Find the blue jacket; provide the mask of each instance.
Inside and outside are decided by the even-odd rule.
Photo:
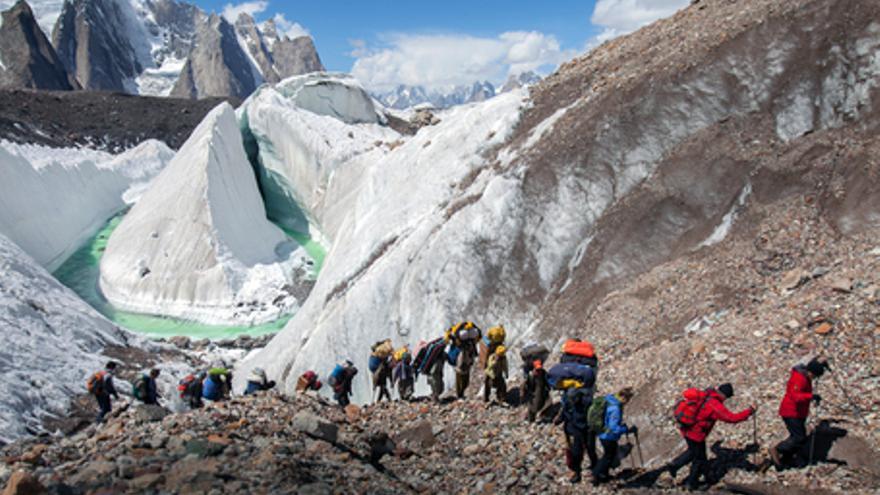
[[[627,425],[622,420],[622,405],[614,395],[610,394],[605,397],[606,403],[605,420],[604,418],[606,432],[600,434],[598,439],[606,441],[618,441],[623,434],[627,433],[628,429]]]

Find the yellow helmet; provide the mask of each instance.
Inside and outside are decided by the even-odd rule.
[[[496,355],[501,356],[505,355],[506,351],[506,347],[502,345],[500,345],[496,348],[495,353]]]

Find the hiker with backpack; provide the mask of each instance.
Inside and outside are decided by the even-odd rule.
[[[178,382],[178,390],[181,400],[188,405],[190,409],[198,409],[202,407],[202,383],[206,377],[205,371],[201,371],[197,374],[189,374]]]
[[[358,374],[358,370],[350,360],[346,360],[343,364],[337,364],[329,376],[328,381],[333,388],[334,393],[333,397],[337,402],[340,407],[344,408],[350,404],[350,395],[352,395],[352,385],[354,377]]]
[[[395,353],[395,363],[392,374],[392,385],[396,384],[398,389],[398,395],[401,400],[407,401],[411,400],[414,392],[415,372],[412,362],[412,356],[407,347],[403,347]]]
[[[148,374],[144,373],[134,384],[132,390],[132,395],[137,399],[148,405],[158,405],[158,401],[159,397],[156,380],[160,373],[160,370],[156,369],[151,369]]]
[[[295,386],[295,393],[305,393],[309,391],[319,391],[323,385],[318,376],[314,371],[309,370],[300,375]]]
[[[818,406],[821,401],[821,396],[813,392],[813,380],[820,378],[829,367],[827,362],[822,362],[814,358],[805,365],[797,365],[793,367],[786,387],[786,391],[779,408],[779,414],[785,425],[789,435],[786,439],[769,450],[772,461],[779,468],[794,466],[800,467],[806,465],[805,460],[801,454],[808,441],[806,422],[810,412],[810,403],[815,402]]]
[[[378,342],[372,346],[372,352],[369,359],[368,366],[372,374],[372,382],[374,390],[378,389],[378,396],[375,402],[380,402],[384,396],[389,402],[392,398],[388,387],[388,383],[391,379],[393,346],[390,339]]]
[[[492,354],[488,358],[485,370],[484,397],[484,402],[489,402],[493,389],[495,390],[498,403],[504,405],[506,402],[507,391],[506,382],[509,370],[505,346],[499,345]]]
[[[588,411],[588,424],[592,433],[597,434],[603,448],[603,455],[593,470],[593,483],[596,485],[610,481],[609,471],[617,457],[618,451],[618,443],[622,435],[630,433],[637,433],[637,426],[627,426],[623,419],[623,413],[624,407],[634,395],[632,388],[626,387],[617,393],[594,399]]]
[[[684,465],[691,463],[690,473],[686,481],[686,488],[693,490],[697,489],[701,477],[707,477],[709,472],[709,464],[706,451],[706,439],[717,421],[736,424],[745,421],[755,413],[756,409],[754,405],[735,414],[725,407],[724,402],[735,394],[731,383],[724,383],[716,389],[701,390],[694,388],[684,390],[683,397],[675,407],[675,419],[687,444],[687,450],[669,464],[669,471],[673,478]]]
[[[450,344],[447,356],[449,364],[453,366],[455,371],[455,388],[457,398],[463,399],[470,382],[470,373],[477,356],[477,349],[476,345],[481,336],[481,331],[472,321],[457,323],[445,333],[445,341]]]
[[[561,416],[564,424],[563,429],[566,441],[566,465],[573,473],[569,481],[574,484],[581,482],[582,478],[582,465],[585,452],[589,459],[589,469],[593,470],[596,466],[598,459],[596,452],[596,434],[590,430],[587,415],[593,399],[593,390],[591,385],[590,387],[575,387],[567,389],[563,394]]]
[[[220,401],[228,399],[230,393],[232,380],[232,375],[230,370],[221,364],[219,364],[207,371],[207,375],[202,384],[202,398],[211,401]]]
[[[118,400],[119,396],[114,386],[113,379],[117,369],[117,363],[111,361],[105,364],[105,369],[97,372],[91,376],[87,382],[87,389],[90,394],[94,395],[99,407],[99,412],[96,419],[96,423],[102,423],[106,415],[112,411],[111,395]]]
[[[255,367],[248,378],[245,390],[243,395],[252,395],[258,392],[269,390],[275,387],[276,383],[275,381],[268,380],[265,371],[261,368]]]
[[[528,403],[528,422],[534,422],[539,414],[544,408],[549,398],[549,390],[543,365],[549,355],[549,350],[541,344],[531,343],[525,346],[520,353],[523,364],[523,381],[520,391],[520,397],[521,403]]]
[[[589,428],[587,413],[593,400],[593,389],[595,382],[595,376],[591,367],[576,363],[560,363],[553,366],[547,373],[547,383],[556,389],[563,390],[562,405],[559,418],[564,424],[563,430],[565,434],[566,446],[566,464],[573,473],[570,479],[570,483],[579,483],[582,479],[582,466],[584,454],[588,455],[590,462],[589,469],[595,468],[597,457],[595,448],[596,442],[596,435]]]

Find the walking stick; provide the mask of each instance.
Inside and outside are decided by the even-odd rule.
[[[636,444],[639,456],[640,465],[643,470],[644,467],[644,463],[642,451],[640,444],[639,434],[637,430],[634,435],[636,440]]]

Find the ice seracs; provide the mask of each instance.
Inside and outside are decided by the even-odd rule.
[[[369,163],[377,163],[402,136],[380,123],[382,119],[369,96],[356,80],[341,74],[314,73],[290,78],[274,86],[265,86],[243,104],[239,113],[251,158],[258,170],[269,217],[293,231],[307,232],[329,244],[334,237],[342,217],[350,210],[349,195],[360,184]]]
[[[102,152],[83,149],[56,149],[35,145],[21,145],[4,142],[0,143],[0,232],[17,244],[40,264],[51,271],[59,266],[112,216],[134,202],[146,186],[172,158],[173,152],[161,142],[150,140],[122,154],[115,156]]]
[[[167,167],[157,178],[112,234],[100,266],[100,288],[111,304],[123,310],[191,319],[218,324],[249,324],[272,320],[295,309],[299,302],[294,294],[303,294],[303,286],[308,286],[305,251],[267,220],[254,175],[243,149],[241,134],[231,105],[223,103],[209,113]]]

